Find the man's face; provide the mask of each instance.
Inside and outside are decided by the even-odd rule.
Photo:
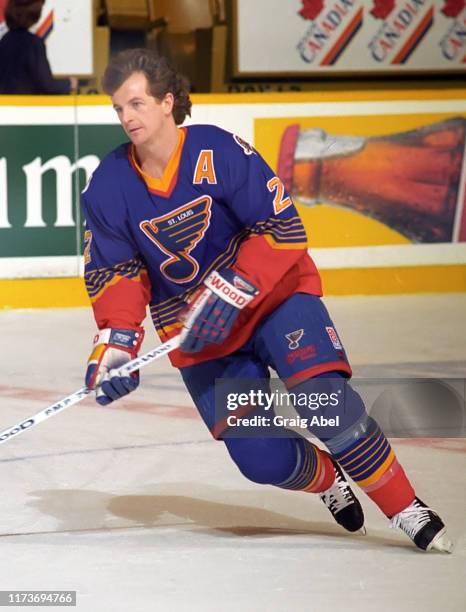
[[[112,102],[122,126],[130,140],[137,146],[145,144],[157,138],[166,123],[172,119],[173,95],[168,93],[163,100],[156,99],[149,92],[149,87],[146,77],[143,73],[138,72],[133,74],[113,93]]]

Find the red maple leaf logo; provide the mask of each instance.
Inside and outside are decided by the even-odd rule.
[[[448,17],[456,18],[466,6],[466,0],[445,0],[445,4],[442,10],[443,14]]]
[[[297,13],[304,19],[313,20],[317,18],[317,16],[321,13],[324,8],[325,0],[302,0],[303,8]]]
[[[395,0],[374,0],[374,7],[370,12],[374,18],[384,20],[388,17],[395,7]]]

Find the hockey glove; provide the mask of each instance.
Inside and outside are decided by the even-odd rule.
[[[241,276],[230,269],[226,269],[221,272],[214,271],[207,278],[204,283],[194,294],[182,316],[183,326],[180,336],[181,343],[180,347],[182,351],[193,353],[201,351],[206,344],[219,344],[227,338],[241,310],[250,303],[253,298],[258,294],[258,289],[252,285]]]
[[[85,383],[88,388],[96,390],[96,401],[102,405],[106,405],[136,389],[139,384],[139,372],[134,372],[127,376],[122,377],[115,375],[114,370],[119,368],[132,359],[136,357],[144,336],[142,327],[139,331],[107,328],[100,331],[94,338],[94,347],[88,361],[88,365],[85,377]]]

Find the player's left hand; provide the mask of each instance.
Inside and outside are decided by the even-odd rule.
[[[206,344],[212,343],[217,344],[223,342],[229,334],[241,310],[248,305],[258,293],[258,289],[236,272],[230,269],[226,269],[221,272],[214,271],[207,278],[204,283],[194,294],[181,318],[183,323],[183,328],[180,334],[180,349],[185,352],[195,353],[201,351]]]
[[[106,328],[99,331],[94,340],[94,347],[88,361],[85,382],[87,387],[96,391],[96,401],[101,405],[107,405],[136,389],[139,384],[139,371],[134,372],[126,376],[119,376],[118,369],[136,357],[144,336],[144,329],[135,330],[117,329]]]

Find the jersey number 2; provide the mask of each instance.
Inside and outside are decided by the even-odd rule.
[[[86,230],[84,233],[84,253],[83,251],[85,265],[91,262],[91,253],[90,253],[92,238],[92,234],[91,230]]]
[[[283,184],[281,180],[276,176],[275,176],[267,182],[267,188],[271,193],[275,192],[273,200],[273,205],[276,216],[292,204],[292,201],[290,197],[284,197],[285,189]]]

